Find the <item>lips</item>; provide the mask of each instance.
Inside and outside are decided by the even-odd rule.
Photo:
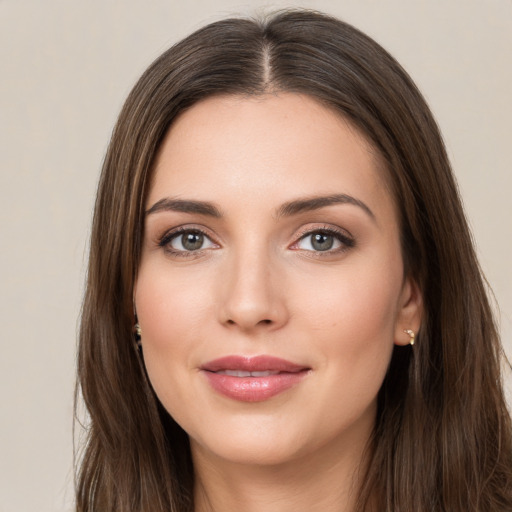
[[[254,357],[234,356],[228,356],[208,362],[200,368],[215,391],[231,399],[247,402],[253,402],[264,401],[285,391],[299,384],[312,368],[296,364],[289,361],[271,356],[263,355]]]

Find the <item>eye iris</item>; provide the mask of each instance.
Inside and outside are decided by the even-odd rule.
[[[185,249],[189,251],[199,250],[202,246],[204,241],[204,236],[200,233],[188,233],[182,235],[182,244]]]
[[[317,233],[313,235],[312,234],[312,238],[311,242],[312,246],[315,250],[321,251],[325,251],[331,249],[334,243],[334,239],[332,235],[325,234],[321,233]]]

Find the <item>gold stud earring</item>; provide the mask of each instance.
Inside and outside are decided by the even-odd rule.
[[[413,330],[408,329],[403,331],[410,336],[410,340],[409,341],[410,345],[414,345],[415,341],[415,334]]]
[[[135,341],[138,347],[141,347],[141,338],[142,332],[139,323],[135,323],[134,328],[134,335]]]

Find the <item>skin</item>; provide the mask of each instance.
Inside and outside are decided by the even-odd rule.
[[[418,330],[421,316],[421,295],[414,281],[404,275],[395,202],[387,186],[386,171],[364,137],[342,117],[307,96],[285,93],[254,98],[223,96],[206,99],[185,112],[172,125],[159,152],[146,206],[148,210],[164,198],[212,202],[222,215],[218,218],[198,212],[163,210],[147,213],[142,257],[135,290],[135,303],[142,334],[143,355],[150,380],[162,404],[190,436],[196,477],[196,510],[235,511],[351,511],[359,469],[364,467],[364,449],[374,425],[377,394],[386,372],[394,344],[405,345],[410,341],[404,329]],[[250,403],[229,398],[213,390],[200,368],[205,362],[232,354],[248,356],[267,354],[291,361],[311,369],[297,385],[269,399]],[[334,204],[289,215],[278,215],[281,205],[300,199],[344,194],[364,203],[371,213],[357,203]],[[207,236],[199,250],[184,251],[181,235],[169,236],[175,228],[202,230]],[[334,238],[332,250],[316,251],[309,233],[329,228],[342,234],[342,242]]]

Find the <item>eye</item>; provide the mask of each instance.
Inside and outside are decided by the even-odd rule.
[[[158,245],[167,248],[165,249],[172,253],[181,253],[194,252],[214,247],[216,246],[208,236],[200,230],[194,229],[184,229],[172,232],[164,236]]]
[[[330,229],[322,229],[308,232],[304,235],[294,244],[293,248],[295,249],[318,252],[340,252],[354,246],[355,244],[354,240],[343,233]]]

